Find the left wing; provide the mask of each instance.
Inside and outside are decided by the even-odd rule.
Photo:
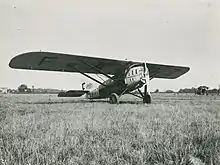
[[[128,64],[133,64],[136,62],[130,62],[126,61],[109,59],[103,58],[90,57],[75,55],[63,54],[59,53],[43,52],[28,52],[30,53],[25,53],[17,56],[12,59],[9,64],[10,68],[20,69],[39,70],[50,71],[71,72],[78,72],[72,68],[82,71],[80,72],[87,73],[100,74],[100,72],[96,70],[91,68],[91,66],[95,67],[107,74],[112,75],[118,74],[124,70]]]
[[[29,52],[17,56],[12,59],[8,65],[12,68],[21,69],[40,70],[49,71],[72,72],[78,72],[87,73],[100,74],[100,70],[106,74],[113,75],[119,75],[123,73],[125,69],[127,69],[130,65],[135,64],[141,64],[144,62],[139,62],[120,60],[93,57],[74,55],[57,53],[45,52]],[[150,78],[155,78],[174,79],[184,74],[189,71],[189,68],[187,67],[168,65],[146,63],[150,73]]]

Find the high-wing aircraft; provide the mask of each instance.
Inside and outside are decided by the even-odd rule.
[[[116,104],[119,103],[119,98],[124,94],[131,94],[142,99],[143,99],[143,103],[151,103],[151,96],[149,90],[149,81],[154,78],[173,79],[177,78],[189,71],[189,67],[176,66],[157,64],[142,62],[137,62],[131,61],[102,58],[74,55],[58,53],[46,52],[30,52],[22,54],[16,56],[10,61],[9,65],[11,68],[20,69],[38,70],[47,71],[72,72],[80,73],[85,76],[100,84],[97,88],[91,91],[81,91],[77,90],[78,93],[85,94],[88,99],[94,99],[109,98],[109,102],[112,104]],[[91,76],[91,74],[95,74],[102,75],[106,76],[107,80],[105,81],[100,81]],[[133,93],[131,93],[135,90],[139,90],[140,95]],[[144,92],[142,93],[140,89],[142,87],[144,87]]]

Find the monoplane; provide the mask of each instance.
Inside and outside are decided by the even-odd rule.
[[[21,54],[16,56],[10,61],[9,66],[16,69],[23,69],[34,70],[49,71],[68,72],[79,73],[94,81],[99,84],[98,88],[90,91],[84,90],[76,90],[76,92],[86,96],[87,99],[96,99],[109,98],[109,102],[112,104],[116,104],[119,103],[119,99],[122,95],[126,94],[130,94],[140,98],[143,100],[143,103],[151,103],[152,99],[149,90],[149,82],[154,78],[171,79],[175,79],[179,77],[189,71],[190,67],[177,66],[169,65],[157,64],[142,62],[101,58],[78,55],[73,55],[61,53],[45,52],[29,52]],[[101,81],[95,78],[91,74],[103,75],[108,79],[104,81]],[[140,94],[133,93],[136,89]],[[144,88],[144,93],[139,89]],[[74,89],[70,91],[74,93]]]

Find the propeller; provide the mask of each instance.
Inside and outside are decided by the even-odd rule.
[[[146,81],[144,85],[144,91],[143,102],[146,103],[151,103],[151,97],[148,92],[148,86],[150,78],[149,80],[149,74],[148,69],[146,63],[142,64],[144,65],[144,77]]]

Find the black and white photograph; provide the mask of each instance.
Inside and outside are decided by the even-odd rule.
[[[220,165],[220,64],[220,1],[214,0],[99,0],[0,0],[0,120],[0,165]]]

